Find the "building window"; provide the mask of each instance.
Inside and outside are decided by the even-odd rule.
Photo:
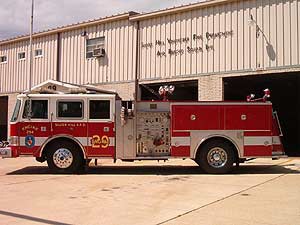
[[[7,61],[7,56],[0,56],[0,63],[6,63]]]
[[[92,119],[110,119],[110,101],[108,100],[90,100],[89,108],[90,106],[89,113],[89,118]]]
[[[33,119],[48,119],[48,100],[31,100],[31,109],[32,113],[30,118]],[[29,106],[30,100],[26,100],[24,109],[23,114],[23,118],[28,118],[29,116]]]
[[[26,54],[25,52],[22,52],[18,53],[18,60],[25,60]]]
[[[83,116],[83,102],[81,101],[60,101],[58,102],[57,113],[57,117],[60,118],[76,118],[76,119],[84,117]]]
[[[95,49],[97,49],[104,48],[105,38],[106,37],[97,37],[99,38],[87,39],[86,42],[86,58],[91,58],[93,57],[93,53]]]
[[[35,52],[35,57],[42,57],[43,56],[43,52],[42,49],[36,49]]]

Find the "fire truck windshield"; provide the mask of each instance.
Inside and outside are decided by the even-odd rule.
[[[11,122],[13,122],[17,121],[18,116],[19,114],[21,102],[21,100],[17,99],[17,100],[14,110],[13,114],[11,118]]]

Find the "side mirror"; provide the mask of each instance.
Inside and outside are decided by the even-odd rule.
[[[32,101],[29,97],[27,100],[26,98],[25,105],[25,109],[24,107],[26,118],[29,120],[31,120],[32,116]],[[24,116],[24,113],[23,114]]]

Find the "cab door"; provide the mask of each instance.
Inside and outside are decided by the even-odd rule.
[[[51,109],[52,109],[50,117],[51,117],[51,136],[68,136],[76,140],[81,143],[81,145],[85,147],[87,144],[87,129],[86,112],[87,110],[85,104],[85,98],[80,96],[64,96],[55,98],[51,98]]]
[[[87,99],[88,113],[87,131],[88,141],[88,157],[110,157],[115,158],[115,119],[114,115],[115,105],[115,96],[112,95],[108,97],[98,96],[94,96]]]
[[[37,153],[39,149],[48,137],[50,134],[49,108],[49,98],[44,98],[36,98],[26,99],[22,105],[22,111],[19,130],[20,136],[20,148],[19,150],[21,155],[31,155]],[[30,109],[29,103],[31,102],[31,113],[29,113]]]

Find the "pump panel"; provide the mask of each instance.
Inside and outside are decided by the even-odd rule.
[[[170,119],[169,112],[138,112],[137,115],[137,156],[170,156]]]

